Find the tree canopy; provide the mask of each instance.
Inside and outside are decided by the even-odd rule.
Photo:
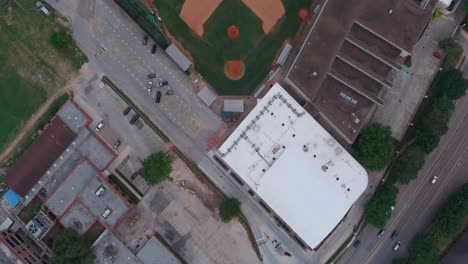
[[[394,184],[387,182],[380,186],[376,192],[373,198],[366,203],[364,209],[364,214],[366,222],[375,226],[379,228],[384,228],[390,217],[391,216],[392,208],[396,204],[396,200],[398,192],[398,188]]]
[[[91,248],[92,243],[82,238],[78,237],[78,234],[72,229],[66,228],[60,232],[54,237],[52,249],[54,253],[53,262],[55,264],[90,264],[94,263],[94,254]]]
[[[158,184],[168,179],[172,170],[172,161],[166,154],[162,152],[158,152],[151,155],[146,158],[143,162],[143,175],[142,175],[146,182],[153,185]]]
[[[365,167],[371,170],[376,171],[384,169],[393,156],[395,146],[394,142],[396,141],[391,137],[391,132],[389,127],[386,127],[379,123],[374,123],[364,130],[362,134],[359,138],[355,146],[355,153],[358,160],[360,160]]]
[[[226,223],[230,221],[241,214],[240,203],[240,201],[235,198],[229,198],[224,200],[221,204],[219,208],[219,214],[222,221]]]
[[[441,97],[445,95],[451,100],[455,100],[460,98],[465,95],[465,92],[468,87],[468,83],[463,77],[462,72],[456,69],[448,69],[450,70],[443,71],[437,76],[434,82],[434,86],[435,84],[437,93],[436,96]]]
[[[391,171],[392,177],[396,177],[400,183],[407,184],[411,180],[416,178],[419,171],[423,166],[425,162],[425,155],[423,151],[416,145],[412,145],[407,147],[396,160],[393,166]]]

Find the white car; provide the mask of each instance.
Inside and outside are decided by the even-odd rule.
[[[103,121],[100,121],[97,125],[95,129],[96,131],[100,131],[101,129],[104,125]]]
[[[395,251],[399,250],[399,249],[401,246],[401,242],[398,240],[396,244],[394,245],[393,250]]]
[[[438,178],[437,176],[433,176],[431,182],[431,184],[435,184],[437,182]]]

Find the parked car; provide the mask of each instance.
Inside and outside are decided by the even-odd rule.
[[[135,114],[129,122],[132,126],[139,118],[139,114],[137,114],[139,113]]]
[[[393,250],[395,251],[399,250],[399,249],[401,246],[401,242],[398,240],[396,244],[394,245]]]
[[[353,244],[354,249],[355,248],[359,247],[360,243],[361,243],[360,240],[356,240]]]
[[[396,230],[394,230],[391,236],[391,239],[394,240],[396,239],[398,235],[398,231]]]
[[[148,37],[146,34],[143,39],[143,45],[145,45],[146,46],[148,42]]]
[[[157,45],[155,43],[152,47],[151,52],[153,54],[155,54],[157,49]]]
[[[147,75],[148,79],[156,78],[156,74],[154,73],[150,73],[152,74]]]
[[[378,234],[378,237],[381,238],[386,234],[386,233],[385,229],[381,229]]]
[[[100,121],[95,128],[95,129],[98,133],[104,125],[104,122],[102,121]]]
[[[158,103],[160,103],[161,97],[161,92],[159,91],[157,91],[156,96],[155,102]]]
[[[126,115],[131,111],[131,107],[127,107],[123,112],[123,115]]]
[[[166,95],[173,95],[174,94],[174,90],[168,90],[166,93]]]
[[[436,51],[434,51],[433,54],[434,57],[438,59],[441,59],[442,57],[441,53],[440,53]]]
[[[149,81],[146,86],[147,91],[150,92],[152,91],[153,86],[153,82],[151,81]]]
[[[437,182],[438,178],[438,177],[434,175],[431,180],[431,184],[435,184]]]
[[[113,146],[114,149],[118,149],[118,148],[121,144],[121,142],[119,138],[118,137]]]
[[[168,85],[168,82],[166,81],[160,81],[157,83],[157,87],[162,87]]]

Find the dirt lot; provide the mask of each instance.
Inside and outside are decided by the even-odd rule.
[[[206,185],[202,183],[180,159],[175,159],[173,165],[172,180],[151,189],[137,207],[124,218],[116,229],[116,234],[132,252],[137,252],[154,234],[159,233],[173,249],[189,263],[197,264],[220,263],[260,263],[249,241],[246,231],[239,221],[235,220],[227,224],[220,222],[216,210],[221,200],[217,194]],[[137,216],[141,217],[134,225],[129,224]]]
[[[185,0],[180,16],[191,29],[199,36],[203,36],[204,24],[209,17],[210,17],[214,10],[218,7],[222,0]]]
[[[284,15],[285,11],[284,7],[281,0],[242,0],[244,4],[245,4],[262,20],[263,24],[262,26],[265,33],[269,33],[272,29],[278,20]]]

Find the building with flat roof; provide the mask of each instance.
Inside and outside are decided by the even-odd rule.
[[[309,33],[286,75],[286,82],[308,100],[309,108],[312,114],[324,126],[329,127],[348,143],[353,143],[362,129],[378,108],[384,105],[386,95],[390,93],[401,83],[403,64],[428,25],[437,0],[350,0],[346,1],[334,0],[328,0],[325,5],[321,7],[320,15]]]
[[[235,172],[277,216],[293,237],[310,248],[317,248],[342,219],[367,187],[368,178],[365,169],[277,83],[268,92],[216,152],[217,156]]]

